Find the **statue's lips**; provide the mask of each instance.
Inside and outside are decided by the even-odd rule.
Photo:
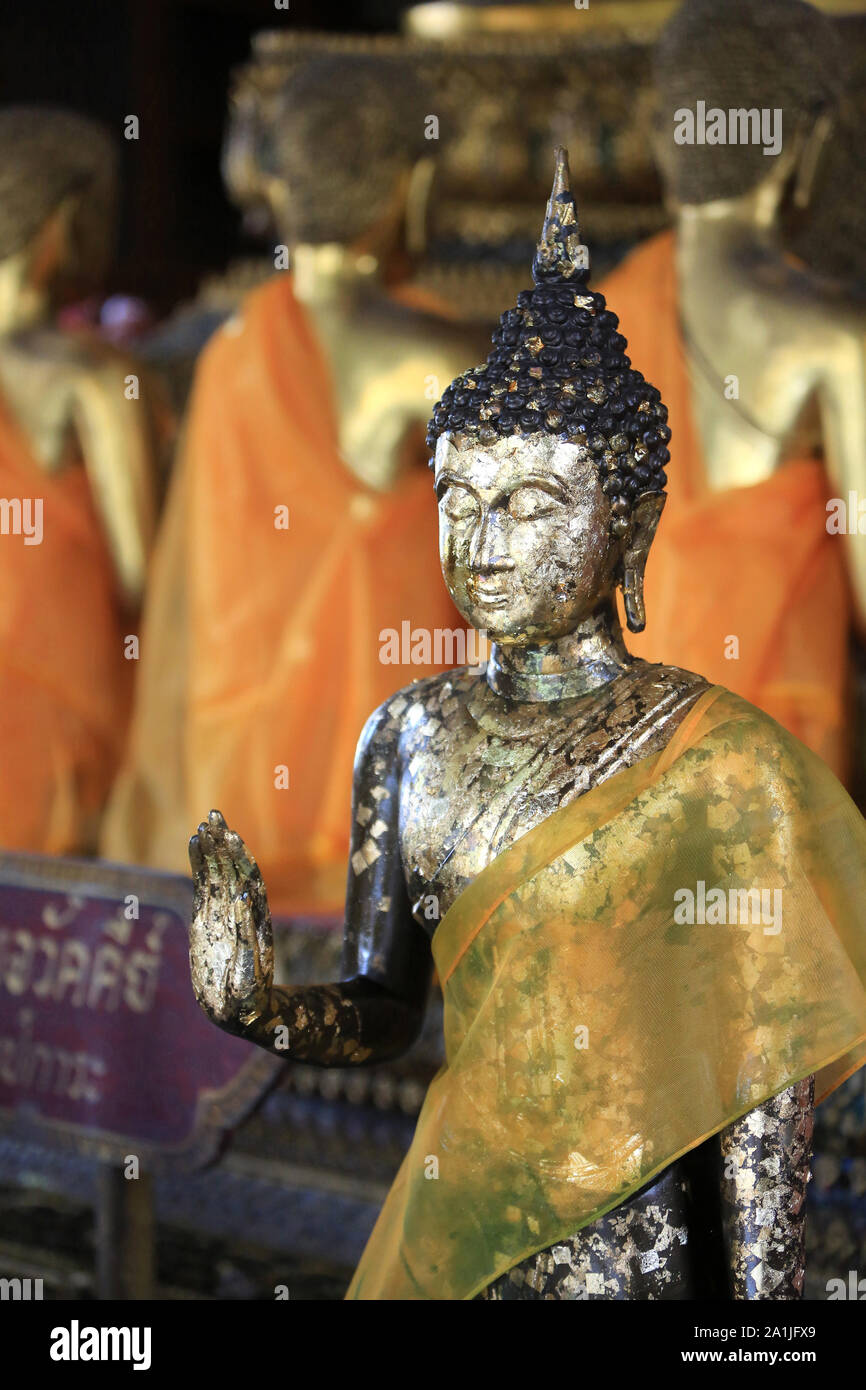
[[[470,580],[468,587],[474,600],[484,607],[498,607],[508,602],[509,598],[508,587],[499,579],[490,579],[475,578]]]

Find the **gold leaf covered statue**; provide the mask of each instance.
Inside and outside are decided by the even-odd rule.
[[[97,285],[104,268],[113,222],[115,154],[103,129],[70,112],[36,108],[0,109],[0,591],[0,764],[4,770],[0,803],[0,847],[62,853],[94,849],[99,815],[118,763],[127,717],[133,662],[125,659],[124,638],[141,597],[155,517],[157,436],[146,396],[133,365],[95,338],[58,329],[52,320],[65,294]]]
[[[663,32],[654,57],[657,116],[654,147],[676,225],[633,251],[601,286],[627,322],[632,360],[661,387],[678,444],[679,484],[660,529],[647,591],[655,622],[635,647],[642,656],[678,661],[728,685],[779,720],[844,778],[850,761],[849,633],[866,618],[866,548],[848,514],[851,496],[866,496],[866,375],[863,360],[866,307],[846,285],[795,261],[787,252],[791,217],[808,220],[825,152],[833,142],[844,66],[842,48],[831,18],[799,0],[686,0]]]
[[[632,658],[622,637],[615,600],[620,587],[630,630],[644,626],[643,571],[664,500],[669,432],[658,391],[631,367],[615,316],[592,290],[562,149],[529,290],[502,319],[487,362],[455,380],[434,410],[431,426],[443,577],[464,619],[489,633],[493,651],[485,673],[457,670],[413,683],[387,700],[367,721],[356,754],[342,982],[319,986],[276,987],[266,886],[249,850],[215,810],[190,841],[197,890],[191,932],[191,980],[201,1007],[218,1026],[290,1060],[342,1068],[373,1064],[404,1051],[418,1035],[434,962],[444,991],[446,1063],[431,1085],[414,1138],[348,1292],[360,1299],[794,1299],[803,1291],[803,1220],[814,1102],[866,1060],[866,938],[863,889],[866,827],[826,766],[763,713],[697,674]]]

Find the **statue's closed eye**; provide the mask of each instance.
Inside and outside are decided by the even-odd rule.
[[[511,494],[508,504],[508,514],[516,521],[532,520],[551,513],[561,505],[550,493],[538,487],[525,486],[517,489]]]
[[[466,520],[471,518],[477,513],[479,506],[477,499],[466,488],[455,485],[449,485],[440,500],[440,505],[448,518],[453,521]]]

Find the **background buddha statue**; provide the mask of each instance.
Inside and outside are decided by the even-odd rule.
[[[213,337],[198,365],[179,468],[155,563],[131,749],[108,819],[103,851],[109,856],[179,869],[180,831],[199,804],[219,802],[257,841],[280,911],[336,910],[342,898],[347,844],[343,808],[350,793],[352,753],[359,723],[401,674],[381,657],[385,632],[455,630],[460,621],[442,588],[433,536],[423,522],[435,506],[425,479],[423,433],[432,398],[474,354],[473,339],[398,287],[406,265],[406,225],[417,206],[427,106],[413,74],[403,63],[349,53],[295,67],[276,91],[263,92],[246,78],[225,153],[227,175],[241,201],[264,203],[277,231],[276,265],[291,263],[246,297],[238,314]],[[347,646],[338,639],[346,621],[354,636]],[[423,673],[407,663],[404,678]]]
[[[158,464],[158,435],[151,400],[133,363],[92,336],[56,327],[55,313],[72,294],[85,294],[100,283],[113,233],[115,154],[104,130],[71,112],[39,108],[0,109],[0,490],[4,508],[0,555],[4,599],[0,619],[0,756],[4,769],[0,809],[0,846],[56,852],[94,849],[98,816],[116,769],[125,727],[133,663],[124,659],[124,636],[142,595],[148,551],[154,529]],[[21,534],[20,517],[34,520],[32,535]]]
[[[406,439],[429,414],[431,381],[476,350],[483,338],[446,322],[452,315],[443,302],[405,282],[424,251],[428,201],[434,192],[439,137],[425,138],[433,99],[409,54],[397,51],[380,55],[362,52],[314,57],[279,72],[279,81],[254,69],[241,75],[234,98],[223,163],[227,187],[246,214],[266,219],[291,257],[293,295],[302,306],[331,369],[342,458],[359,479],[380,490],[389,487],[405,458]]]
[[[848,764],[849,626],[866,605],[866,555],[859,535],[832,535],[827,499],[860,495],[866,485],[866,382],[861,361],[866,307],[847,284],[794,260],[786,250],[792,212],[800,220],[799,245],[826,150],[831,146],[846,63],[829,18],[798,0],[734,0],[721,11],[709,0],[686,0],[661,36],[654,58],[657,116],[654,145],[676,227],[639,247],[603,284],[628,324],[632,359],[660,385],[679,444],[681,483],[661,526],[648,582],[652,620],[636,649],[646,656],[665,655],[728,685],[769,712],[844,775]],[[686,140],[688,113],[702,126],[699,102],[716,127]],[[738,134],[737,113],[768,122],[764,133]]]
[[[287,1058],[325,1066],[371,1065],[405,1050],[419,1032],[434,959],[445,994],[446,1066],[431,1086],[414,1139],[349,1291],[359,1298],[797,1298],[803,1287],[803,1198],[808,1175],[813,1065],[844,1054],[850,1070],[866,1008],[866,949],[849,902],[838,921],[860,972],[848,1009],[835,990],[819,1004],[807,955],[819,937],[830,961],[837,936],[792,904],[783,947],[762,932],[676,932],[668,890],[687,872],[731,884],[759,876],[812,862],[798,853],[805,805],[793,791],[804,777],[821,779],[830,843],[842,843],[837,812],[855,837],[860,875],[866,843],[861,817],[826,767],[758,711],[691,672],[634,658],[624,643],[615,598],[620,589],[630,631],[644,627],[643,571],[664,501],[670,432],[658,390],[631,366],[616,317],[587,285],[587,264],[562,149],[529,290],[502,319],[487,361],[451,383],[430,422],[443,577],[462,616],[492,639],[486,672],[448,671],[413,683],[381,704],[362,730],[355,766],[342,983],[277,988],[265,880],[241,839],[214,810],[189,844],[197,890],[190,941],[193,986],[201,1007],[218,1026]],[[790,1019],[808,1021],[793,1053]]]

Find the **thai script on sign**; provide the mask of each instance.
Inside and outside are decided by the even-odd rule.
[[[26,926],[12,927],[0,924],[0,990],[20,998],[94,1011],[113,1012],[121,1008],[144,1014],[153,1006],[160,971],[162,934],[171,919],[168,913],[157,913],[146,927],[119,914],[102,925],[102,936],[109,938],[92,944],[62,933],[73,922],[83,906],[82,900],[70,898],[62,912],[47,906],[41,915],[46,932],[37,932]]]
[[[34,1038],[34,1013],[23,1009],[18,1016],[18,1036],[0,1036],[0,1080],[8,1085],[47,1095],[63,1096],[71,1100],[95,1104],[101,1097],[100,1083],[108,1071],[103,1061],[82,1051],[71,1051]]]

